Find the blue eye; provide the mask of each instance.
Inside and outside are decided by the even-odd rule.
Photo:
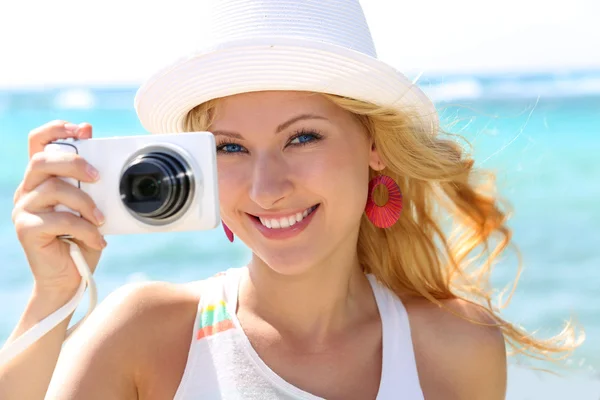
[[[233,143],[225,143],[218,146],[217,147],[217,152],[226,153],[238,153],[243,151],[243,147],[241,145]]]
[[[296,143],[300,144],[308,142],[314,139],[314,136],[309,134],[303,134],[299,136],[298,136],[291,141],[290,143]]]
[[[304,145],[314,141],[320,139],[322,136],[316,132],[300,132],[290,140],[289,144],[294,145]]]

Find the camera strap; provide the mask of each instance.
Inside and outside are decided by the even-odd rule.
[[[0,365],[6,364],[23,352],[64,320],[75,311],[80,302],[85,292],[86,286],[89,286],[90,303],[86,315],[66,332],[65,340],[86,320],[95,307],[97,302],[97,290],[96,285],[89,268],[77,244],[68,238],[60,238],[70,245],[70,254],[82,278],[80,286],[71,300],[63,306],[32,327],[12,342],[0,350]]]

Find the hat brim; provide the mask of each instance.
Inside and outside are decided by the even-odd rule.
[[[417,115],[427,131],[437,128],[438,118],[434,105],[418,86],[414,84],[404,75],[387,64],[359,52],[326,43],[292,38],[264,39],[251,38],[232,41],[187,56],[156,73],[141,86],[135,96],[135,108],[142,126],[151,133],[168,133],[183,132],[186,115],[191,109],[209,100],[242,93],[272,90],[306,91],[338,95],[365,101],[402,110],[408,110]]]

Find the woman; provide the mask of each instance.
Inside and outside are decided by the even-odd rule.
[[[211,131],[217,143],[220,204],[224,230],[231,241],[238,236],[253,252],[252,260],[245,268],[232,268],[210,279],[184,285],[149,283],[125,286],[109,296],[61,349],[68,321],[63,322],[3,370],[0,391],[3,399],[67,399],[503,399],[506,386],[505,342],[538,357],[572,350],[560,337],[540,342],[502,319],[491,303],[486,280],[491,262],[509,243],[510,231],[485,178],[475,185],[473,163],[452,140],[442,139],[432,104],[401,75],[378,60],[358,1],[228,1],[208,3],[199,24],[207,35],[204,47],[155,75],[139,91],[135,109],[149,132]],[[101,178],[83,158],[42,153],[45,143],[64,137],[91,138],[92,126],[56,120],[31,132],[29,143],[31,161],[15,196],[13,219],[35,279],[35,289],[10,342],[71,298],[81,281],[65,246],[55,236],[67,233],[77,238],[90,266],[94,268],[106,243],[97,230],[103,219],[90,197],[56,178],[67,176],[91,183]],[[487,255],[479,272],[465,273],[467,256],[476,248],[488,245],[495,235],[501,240]],[[444,216],[451,216],[462,236],[451,242],[443,231]],[[52,211],[57,203],[79,211],[83,218]],[[388,188],[387,204],[380,198],[379,183]]]

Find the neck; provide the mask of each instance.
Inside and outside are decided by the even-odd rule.
[[[280,274],[274,271],[255,255],[250,264],[248,277],[242,281],[239,294],[240,302],[246,310],[266,321],[282,333],[290,335],[301,340],[310,340],[312,344],[322,342],[346,329],[358,320],[377,309],[371,287],[360,267],[356,253],[344,251],[340,245],[337,252],[318,264],[311,267],[305,274],[289,276]]]

